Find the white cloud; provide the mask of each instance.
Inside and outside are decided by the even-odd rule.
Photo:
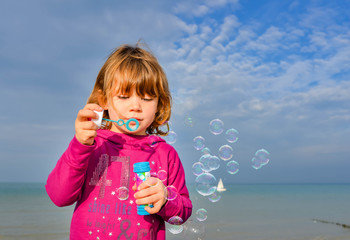
[[[238,0],[207,0],[205,1],[208,6],[213,7],[227,7],[228,3],[229,4],[237,5],[238,4]]]
[[[269,52],[273,51],[282,46],[283,43],[282,40],[285,34],[285,33],[276,27],[274,26],[270,26],[265,32],[265,33],[260,36],[255,40],[257,41],[251,41],[245,46],[246,50],[256,50],[262,52]]]
[[[194,15],[198,17],[203,16],[209,12],[209,7],[204,5],[200,5],[198,8],[194,9],[193,10]]]
[[[201,17],[205,16],[205,15],[213,12],[218,9],[224,8],[228,8],[230,7],[234,9],[238,7],[240,5],[239,4],[238,0],[204,0],[200,1],[178,1],[173,9],[176,14],[184,14],[188,16],[192,16]]]

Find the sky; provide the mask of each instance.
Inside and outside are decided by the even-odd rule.
[[[45,182],[50,172],[74,135],[74,123],[78,110],[83,108],[94,84],[98,72],[112,50],[122,44],[134,44],[141,39],[158,59],[167,74],[173,98],[171,128],[176,134],[176,141],[173,145],[180,155],[189,182],[194,181],[192,165],[200,159],[201,152],[193,148],[193,138],[201,135],[213,155],[217,155],[220,146],[227,144],[233,148],[233,160],[239,163],[239,173],[232,175],[226,171],[227,161],[220,161],[220,168],[211,173],[229,183],[350,183],[350,28],[349,1],[274,0],[260,1],[228,0],[212,0],[190,1],[186,0],[82,1],[52,0],[12,1],[0,0],[0,111],[0,182]],[[257,170],[251,167],[251,160],[258,149],[266,149],[270,154],[268,164]],[[209,122],[214,119],[221,119],[224,124],[224,133],[217,135],[209,132]],[[225,130],[235,128],[240,133],[237,143],[228,143],[225,138]],[[186,124],[188,119],[193,121],[192,125]]]

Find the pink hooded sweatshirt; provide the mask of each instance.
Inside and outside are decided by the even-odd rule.
[[[192,210],[192,205],[185,182],[185,176],[183,167],[175,149],[158,136],[140,136],[121,134],[106,130],[98,130],[95,142],[92,146],[83,145],[74,137],[49,176],[46,185],[46,191],[53,202],[60,207],[70,205],[77,202],[72,219],[70,233],[70,240],[105,239],[135,239],[139,240],[157,239],[161,240],[165,239],[165,221],[174,220],[178,223],[184,222],[190,217]],[[137,208],[132,187],[135,183],[133,169],[133,163],[148,161],[151,168],[151,176],[158,176],[165,186],[172,186],[174,197],[170,198],[157,214],[143,216],[137,214]]]

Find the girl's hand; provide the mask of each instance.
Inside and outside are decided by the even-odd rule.
[[[93,119],[98,119],[98,115],[93,111],[101,111],[103,110],[99,105],[95,104],[86,104],[84,108],[79,111],[76,119],[75,124],[76,137],[79,142],[85,145],[93,145],[94,141],[94,137],[95,138],[97,134],[96,130],[99,129],[97,125],[90,120]]]
[[[136,182],[133,188],[134,191],[139,190],[134,194],[134,196],[136,200],[136,204],[140,205],[147,204],[153,204],[153,208],[146,206],[145,209],[148,213],[153,214],[158,213],[162,207],[167,201],[167,193],[166,188],[162,182],[162,181],[157,178],[151,177],[139,185],[138,189],[136,187]]]

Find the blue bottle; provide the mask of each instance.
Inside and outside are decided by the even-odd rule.
[[[135,174],[137,188],[143,181],[150,177],[150,167],[149,162],[138,162],[133,164],[133,171]],[[143,208],[146,206],[148,206],[153,207],[151,203],[150,205],[146,204],[148,205],[137,205],[137,211],[138,215],[151,215]]]

